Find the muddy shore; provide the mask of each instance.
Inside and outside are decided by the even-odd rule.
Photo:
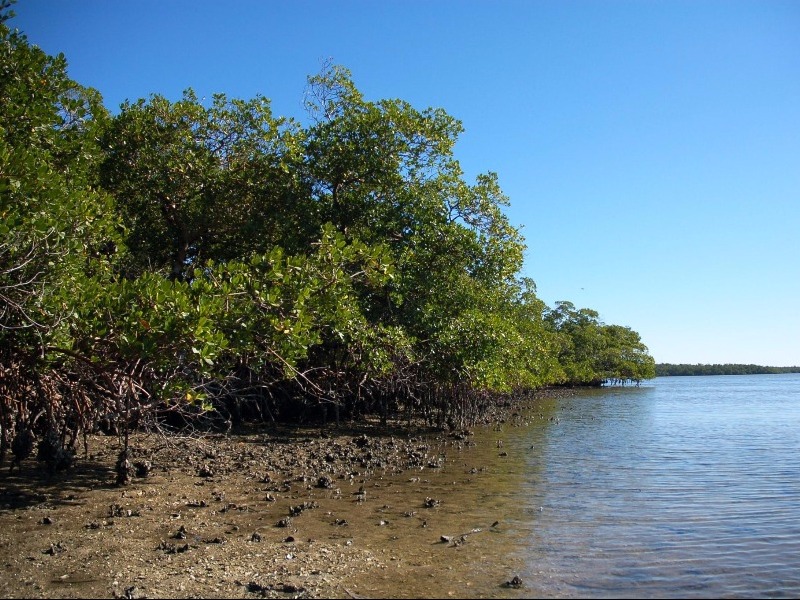
[[[131,459],[137,472],[127,486],[116,486],[114,468],[121,445],[117,436],[91,436],[88,456],[81,456],[69,472],[47,474],[31,460],[9,475],[7,462],[0,476],[0,596],[10,598],[313,598],[483,596],[489,588],[493,597],[527,597],[524,583],[514,581],[515,558],[502,556],[502,549],[513,533],[503,529],[502,507],[493,505],[480,480],[494,458],[504,454],[498,432],[547,415],[536,412],[540,398],[569,392],[551,391],[501,407],[482,424],[466,430],[444,432],[392,424],[365,423],[357,426],[300,428],[252,425],[224,434],[180,436],[136,434]],[[485,567],[481,582],[474,577],[477,565]]]

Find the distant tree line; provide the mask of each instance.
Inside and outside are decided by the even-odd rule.
[[[800,367],[796,366],[792,367],[779,367],[763,366],[752,364],[681,364],[659,363],[655,367],[657,376],[723,375],[775,374],[784,373],[800,373]]]
[[[629,328],[601,323],[598,313],[563,301],[550,308],[536,296],[534,282],[520,275],[525,242],[503,213],[507,200],[492,172],[467,183],[453,151],[462,124],[441,109],[418,110],[402,100],[366,101],[345,68],[330,65],[309,79],[305,105],[308,125],[273,115],[267,98],[233,99],[219,93],[206,103],[189,90],[175,102],[158,95],[123,104],[116,115],[104,108],[100,94],[67,78],[65,56],[49,56],[7,25],[9,2],[0,2],[0,395],[0,456],[11,450],[17,462],[35,451],[53,467],[66,466],[81,437],[91,431],[126,432],[132,427],[157,423],[176,426],[199,421],[359,419],[366,415],[424,417],[430,424],[455,427],[473,421],[505,396],[551,385],[599,385],[606,381],[637,381],[655,377],[655,363],[637,333]]]

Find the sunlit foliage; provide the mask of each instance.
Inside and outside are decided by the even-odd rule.
[[[563,302],[549,309],[536,295],[534,282],[521,276],[524,239],[502,211],[509,202],[491,171],[468,183],[453,152],[462,124],[441,109],[420,110],[401,100],[366,101],[345,68],[329,65],[308,80],[306,127],[294,119],[274,117],[267,99],[238,100],[219,94],[206,103],[189,90],[175,103],[159,95],[123,104],[114,116],[104,109],[99,94],[68,79],[64,56],[49,57],[4,23],[0,25],[0,412],[3,448],[22,461],[38,442],[41,457],[53,466],[66,466],[81,434],[98,429],[125,433],[131,426],[196,424],[204,419],[221,424],[242,419],[357,419],[366,414],[426,416],[431,424],[458,426],[472,421],[503,396],[551,385],[596,385],[610,381],[638,381],[654,376],[654,362],[634,330],[600,323],[598,313]]]

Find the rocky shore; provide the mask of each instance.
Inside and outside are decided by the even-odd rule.
[[[117,436],[91,436],[86,455],[69,472],[45,473],[32,461],[10,475],[5,464],[0,479],[0,594],[4,598],[267,598],[365,597],[362,582],[397,577],[396,596],[427,597],[424,581],[408,587],[407,575],[441,577],[438,551],[443,547],[461,550],[467,572],[473,559],[468,540],[503,531],[501,521],[464,522],[464,509],[448,501],[444,485],[468,484],[479,480],[481,455],[468,453],[480,444],[474,430],[432,431],[424,428],[367,423],[348,427],[305,428],[250,426],[224,434],[182,436],[139,433],[132,439],[130,484],[117,486],[115,468],[121,445]],[[502,406],[476,429],[488,430],[522,423],[535,398]],[[514,598],[523,584],[512,571],[496,574],[497,585]],[[482,443],[495,454],[502,453],[493,444],[488,436]]]

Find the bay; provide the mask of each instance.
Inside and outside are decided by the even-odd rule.
[[[793,374],[778,375],[658,378],[641,387],[597,390],[558,400],[556,427],[529,429],[523,439],[540,450],[529,455],[529,470],[522,487],[528,500],[529,536],[521,551],[526,557],[526,581],[539,581],[537,591],[544,596],[612,597],[798,597],[800,585],[800,376]]]
[[[442,499],[441,505],[424,512],[427,527],[361,541],[367,546],[392,555],[382,571],[352,584],[369,597],[626,598],[796,598],[800,591],[800,374],[658,378],[636,386],[583,390],[572,396],[547,398],[505,423],[477,431],[472,444],[444,446],[445,467],[426,471],[409,487],[405,474],[398,482],[388,477],[381,485],[391,506],[411,506],[425,496]],[[440,543],[439,534],[468,532],[480,528],[482,533],[468,536],[460,546]],[[502,584],[518,575],[524,586],[516,590]]]

